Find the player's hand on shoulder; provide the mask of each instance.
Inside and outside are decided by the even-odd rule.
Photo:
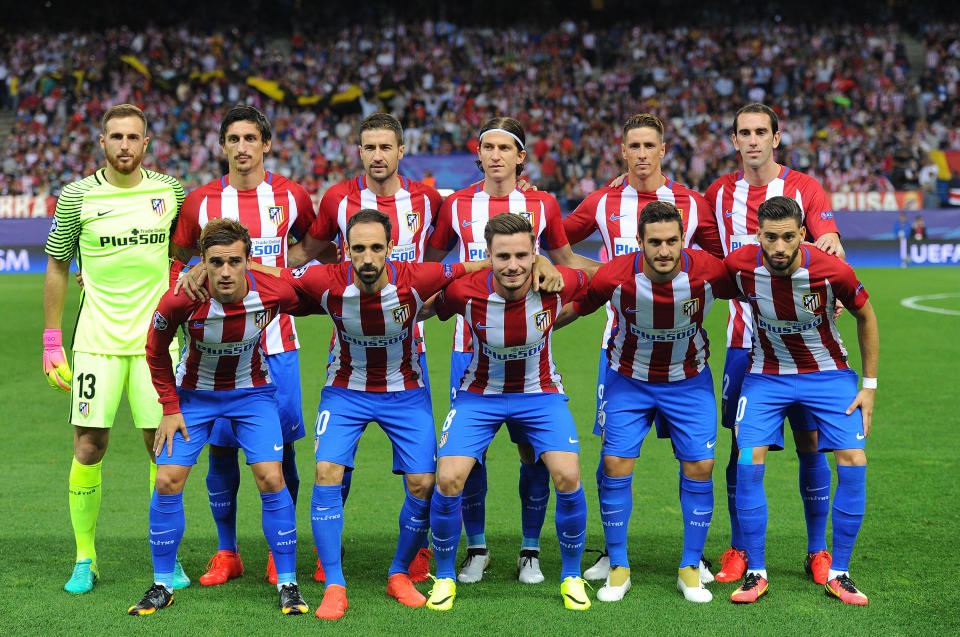
[[[814,243],[815,247],[828,254],[834,255],[842,259],[845,257],[845,252],[841,244],[838,236],[834,233],[828,233],[818,238]]]
[[[66,393],[70,392],[71,388],[72,373],[68,364],[62,344],[62,334],[60,329],[45,329],[43,336],[43,370],[49,384],[59,391]]]
[[[564,284],[563,277],[559,270],[547,259],[541,255],[537,255],[532,273],[533,279],[532,283],[534,292],[540,292],[557,293],[563,290]]]
[[[626,183],[627,177],[627,173],[622,173],[616,177],[608,183],[608,187],[613,188],[618,188],[622,186]]]
[[[206,279],[206,270],[202,267],[194,267],[181,275],[174,288],[174,296],[178,295],[181,291],[192,301],[205,301],[209,299],[209,293],[203,284]]]
[[[517,190],[524,193],[530,191],[538,191],[538,187],[532,183],[526,175],[518,177],[517,186]]]

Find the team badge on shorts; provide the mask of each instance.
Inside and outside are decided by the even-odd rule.
[[[254,322],[256,326],[261,329],[265,329],[269,323],[271,319],[271,310],[262,310],[264,311],[259,311],[254,314]]]
[[[810,312],[816,312],[821,306],[821,297],[819,292],[803,294],[802,299],[802,304],[804,309]]]
[[[410,233],[416,233],[420,229],[421,225],[421,212],[411,212],[405,214],[406,225]]]
[[[699,298],[693,298],[683,302],[682,307],[682,313],[686,316],[691,317],[695,315],[699,310],[700,306]]]
[[[82,416],[86,417],[89,415],[90,407],[89,402],[81,401],[78,406],[79,412]]]
[[[392,312],[393,319],[397,324],[402,324],[406,322],[410,315],[410,309],[409,304],[405,304],[395,308]]]
[[[153,212],[158,216],[162,217],[166,212],[165,202],[163,198],[151,198],[151,204]]]
[[[440,437],[439,439],[438,448],[442,448],[447,441],[448,437],[448,432],[442,432]]]
[[[540,331],[544,331],[549,328],[552,322],[551,319],[551,310],[544,310],[534,314],[534,321],[536,329]]]
[[[530,223],[533,228],[536,228],[535,217],[535,213],[531,211],[520,211],[515,213]]]
[[[154,329],[162,331],[167,329],[168,325],[167,319],[158,311],[155,311],[153,319],[153,325]]]
[[[285,221],[285,217],[284,210],[283,206],[271,206],[267,208],[267,213],[269,218],[271,222],[278,226]]]

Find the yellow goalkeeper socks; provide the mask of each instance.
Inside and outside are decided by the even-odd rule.
[[[95,535],[101,500],[101,462],[91,465],[83,465],[73,458],[69,479],[69,505],[71,517],[77,548],[77,561],[90,559],[96,564]]]

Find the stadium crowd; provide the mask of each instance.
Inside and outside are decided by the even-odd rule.
[[[269,158],[267,167],[289,176],[315,194],[361,170],[354,134],[361,117],[382,108],[398,115],[405,127],[406,154],[475,152],[478,125],[493,114],[513,114],[523,123],[530,140],[527,174],[571,210],[582,198],[622,170],[616,130],[627,114],[640,111],[656,112],[666,123],[665,170],[679,181],[703,192],[714,176],[736,169],[736,158],[726,130],[734,110],[743,103],[766,101],[782,105],[781,161],[820,180],[828,191],[871,191],[922,187],[931,177],[925,151],[960,148],[960,46],[957,25],[935,25],[924,30],[924,68],[910,69],[900,27],[751,25],[717,28],[680,28],[655,32],[644,27],[595,29],[568,21],[552,28],[466,28],[429,20],[374,29],[360,27],[281,39],[238,31],[207,33],[180,28],[27,34],[0,30],[0,108],[15,108],[16,120],[0,164],[0,194],[58,194],[64,185],[94,171],[101,158],[95,143],[98,120],[109,104],[129,101],[142,105],[151,124],[151,167],[179,177],[188,190],[215,178],[219,146],[215,130],[224,107],[242,100],[260,107],[274,124],[279,151]],[[246,83],[248,76],[277,82],[288,98],[278,102]],[[303,106],[289,96],[320,96]]]

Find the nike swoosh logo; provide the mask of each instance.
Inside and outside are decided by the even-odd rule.
[[[162,531],[153,531],[151,528],[150,533],[152,535],[160,535],[170,533],[175,531],[177,529],[169,529]]]
[[[195,321],[190,326],[197,329],[201,329],[205,326],[205,322]]]
[[[574,444],[579,442],[578,439],[575,439],[571,437],[568,437],[568,439],[570,444]]]
[[[858,433],[856,436],[857,440],[862,440],[866,437],[863,435]]]
[[[618,220],[627,216],[629,216],[626,214],[622,214],[618,215],[611,215],[609,220],[613,221]]]
[[[332,317],[336,320],[343,320],[343,318],[345,317],[334,314],[331,314]]]
[[[454,536],[443,538],[433,535],[433,540],[436,544],[436,542],[445,543],[450,542],[454,540]]]
[[[759,300],[760,297],[759,296],[751,295],[747,295],[747,298],[750,300]]]
[[[283,447],[282,443],[281,445],[274,444],[272,448],[276,451],[282,451]]]
[[[578,599],[571,595],[567,593],[564,593],[564,596],[568,598],[575,603],[579,605],[583,605],[586,604],[586,600],[582,600]]]
[[[529,501],[536,502],[544,501],[548,499],[549,497],[549,492],[545,495],[540,497],[528,497]]]
[[[710,510],[701,511],[701,510],[695,508],[692,513],[699,516],[712,514],[712,509]]]
[[[279,536],[285,536],[293,533],[297,530],[295,528],[288,531],[284,531],[278,530],[277,532]]]
[[[333,507],[314,507],[314,510],[320,512],[326,511],[331,509]]]
[[[623,309],[624,312],[628,314],[635,314],[639,311],[635,309]]]
[[[733,216],[735,213],[732,211],[725,211],[724,214],[724,216],[728,218]]]
[[[571,539],[576,539],[580,537],[585,535],[585,531],[575,535],[570,535],[568,534],[564,531],[562,534],[564,538]]]
[[[414,524],[420,524],[426,522],[427,520],[419,518],[414,517],[410,517],[410,522]]]
[[[716,442],[716,441],[706,443],[706,447],[709,449],[711,449],[715,446]]]
[[[806,491],[810,492],[814,492],[823,490],[829,488],[829,484],[824,486],[815,488],[807,487],[806,486]]]
[[[464,220],[466,221],[461,222],[463,227],[468,227],[474,224],[475,223],[479,222],[479,220],[469,221]]]
[[[476,324],[474,327],[479,330],[484,330],[489,329],[490,326],[482,324]]]
[[[233,491],[229,489],[217,492],[208,492],[208,496],[211,496],[209,497],[225,494],[230,493]]]
[[[109,210],[103,211],[99,211],[96,213],[97,217],[101,217],[111,213],[114,212],[114,208]]]
[[[618,509],[620,510],[613,510],[607,511],[601,510],[601,514],[604,515],[612,515],[623,511],[623,509]]]

